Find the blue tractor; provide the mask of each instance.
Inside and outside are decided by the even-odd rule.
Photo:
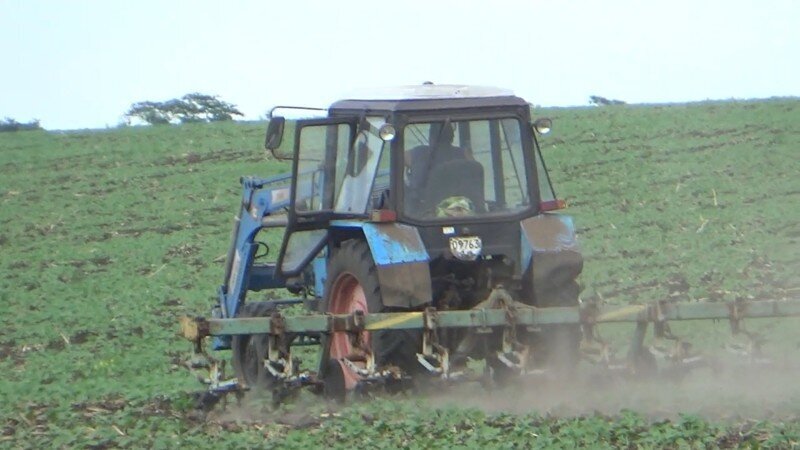
[[[276,158],[292,160],[292,174],[266,179],[251,177],[242,178],[243,194],[227,259],[224,281],[210,321],[197,320],[190,336],[212,335],[214,350],[230,349],[235,378],[225,383],[218,371],[212,381],[216,390],[271,389],[278,401],[300,386],[309,386],[337,400],[370,387],[403,388],[434,379],[454,380],[468,376],[470,361],[485,361],[480,378],[500,383],[514,375],[551,367],[569,371],[578,361],[581,330],[578,318],[539,323],[512,320],[519,307],[577,307],[579,290],[576,280],[583,266],[571,217],[550,212],[565,207],[556,197],[536,138],[550,130],[550,119],[531,119],[531,104],[505,90],[485,87],[422,84],[357,95],[333,103],[321,117],[291,120],[274,113],[269,121],[265,145]],[[290,349],[303,345],[319,346],[319,365],[308,372],[301,370]],[[265,262],[263,235],[277,231],[283,235],[275,261]],[[285,290],[297,296],[284,299],[257,300],[251,291]],[[309,314],[282,315],[284,304],[303,303]]]

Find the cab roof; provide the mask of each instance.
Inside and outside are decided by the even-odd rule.
[[[506,89],[484,86],[423,84],[419,85],[378,88],[355,92],[331,105],[329,110],[386,111],[434,110],[478,107],[490,107],[527,106],[528,104],[524,99],[515,96],[512,91]]]

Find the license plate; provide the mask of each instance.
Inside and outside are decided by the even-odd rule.
[[[451,252],[456,258],[463,260],[475,260],[481,254],[482,248],[482,242],[480,238],[476,236],[470,236],[468,237],[451,237],[449,240],[449,244]]]

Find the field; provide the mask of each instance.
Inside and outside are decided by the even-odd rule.
[[[530,386],[488,394],[464,387],[454,393],[388,399],[342,407],[311,405],[312,398],[301,397],[301,404],[277,413],[263,411],[255,398],[204,418],[192,411],[192,394],[201,387],[181,366],[191,347],[176,334],[179,315],[207,315],[221,278],[231,223],[239,201],[239,175],[277,175],[288,167],[267,158],[262,148],[264,124],[227,123],[85,131],[0,133],[0,303],[6,311],[0,318],[0,447],[15,448],[333,447],[416,448],[460,447],[475,448],[582,447],[705,448],[742,446],[787,448],[800,446],[800,389],[793,374],[769,374],[731,384],[688,379],[686,385],[656,384],[619,387],[609,394],[566,389],[572,395],[556,396]],[[555,120],[554,132],[541,141],[557,189],[575,218],[586,259],[582,298],[620,304],[669,298],[685,301],[800,298],[800,99],[537,110]],[[777,341],[785,359],[800,343],[796,320],[753,324]],[[713,348],[725,339],[726,323],[674,327]]]

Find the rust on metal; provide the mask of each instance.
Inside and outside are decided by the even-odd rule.
[[[204,317],[195,317],[181,316],[179,320],[182,336],[188,340],[195,342],[209,335],[210,335],[209,323]]]
[[[350,323],[351,321],[350,316],[332,315],[327,315],[328,324],[327,328],[327,332],[345,332],[350,330]]]
[[[574,236],[562,221],[558,215],[543,214],[526,219],[521,222],[522,227],[529,242],[535,251],[551,251],[578,250],[578,245]]]
[[[521,224],[523,236],[530,246],[530,260],[522,261],[523,269],[530,263],[531,269],[532,281],[536,297],[544,296],[545,288],[560,286],[573,280],[581,273],[583,266],[583,258],[571,224],[563,217],[558,215],[544,214],[523,220]],[[542,298],[538,298],[536,303],[541,305]]]
[[[275,335],[284,335],[286,328],[286,323],[285,318],[278,312],[276,311],[271,314],[270,320],[270,334]]]
[[[427,307],[423,313],[423,322],[425,330],[435,330],[438,326],[439,322],[437,309],[433,307]]]
[[[355,310],[352,315],[352,322],[351,331],[356,333],[360,333],[364,331],[366,324],[365,316],[364,311],[360,310]]]
[[[729,320],[731,331],[733,335],[737,335],[741,330],[741,318],[745,311],[744,310],[745,306],[741,301],[736,301],[728,304],[729,316]]]

